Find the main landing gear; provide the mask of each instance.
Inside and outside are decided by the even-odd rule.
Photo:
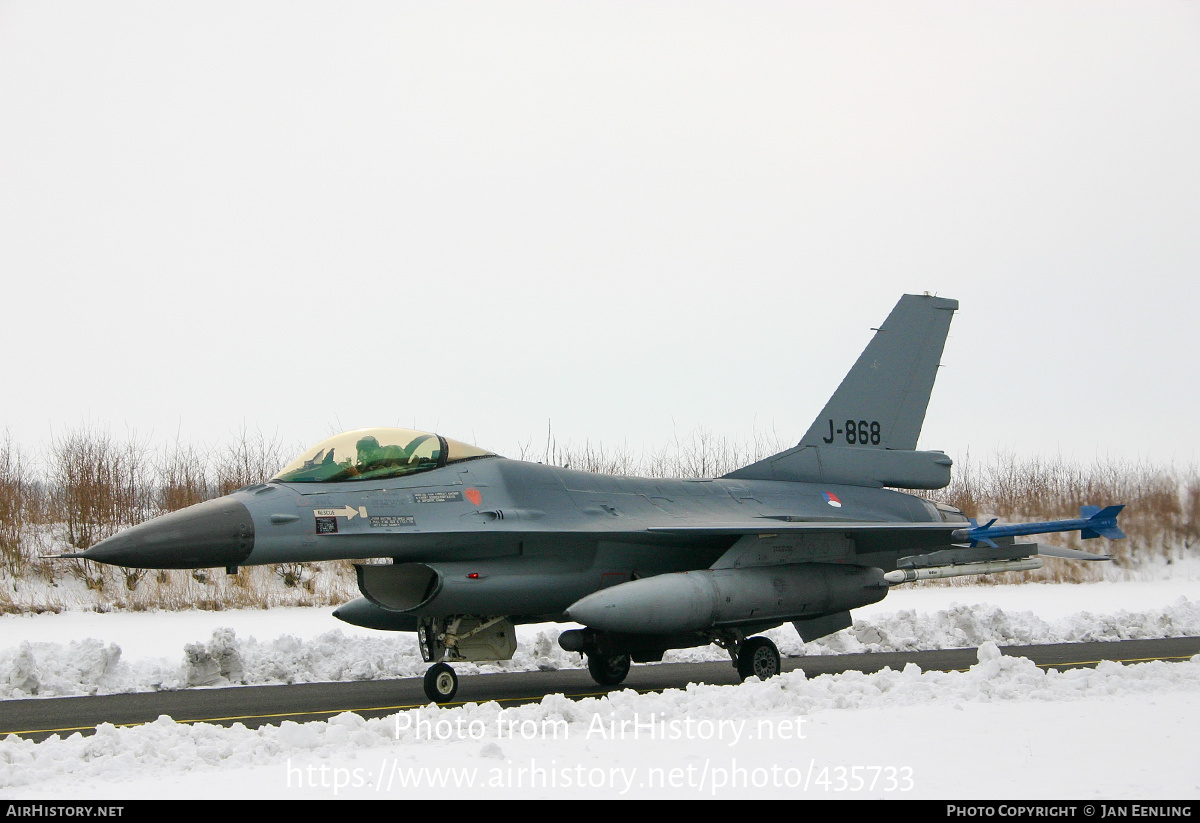
[[[734,666],[743,681],[756,676],[764,681],[781,673],[781,659],[777,647],[769,638],[762,636],[744,638],[739,630],[729,630],[721,633],[713,640],[718,646],[727,650]]]
[[[711,642],[728,651],[741,680],[757,677],[764,680],[781,673],[781,659],[776,645],[766,636],[744,637],[740,629],[724,629],[708,634],[695,633],[689,636],[648,636],[642,639],[626,635],[608,636],[585,629],[565,632],[559,638],[560,645],[568,651],[577,651],[586,655],[588,671],[597,684],[608,688],[620,685],[628,676],[634,657],[640,662],[660,661],[664,651],[671,648],[686,648]],[[418,631],[418,643],[424,659],[432,663],[423,680],[424,693],[429,700],[437,704],[447,704],[455,698],[459,683],[457,674],[445,660],[511,659],[516,644],[511,622],[501,618],[470,618],[465,616],[445,619],[423,619]],[[482,634],[496,624],[501,624],[491,637]]]
[[[594,681],[601,686],[610,687],[616,686],[623,682],[629,673],[633,659],[643,662],[661,659],[663,650],[652,643],[638,642],[638,638],[625,635],[611,635],[585,628],[569,630],[561,633],[558,639],[560,647],[567,651],[580,653],[585,656],[588,670]]]
[[[742,681],[756,676],[763,680],[776,676],[781,672],[781,659],[776,646],[769,638],[762,636],[755,636],[741,642],[734,658],[734,664]]]
[[[775,644],[766,636],[744,637],[737,629],[720,631],[709,637],[698,637],[695,646],[710,640],[728,651],[734,666],[742,680],[757,677],[763,680],[776,676],[782,671],[780,654]],[[624,681],[630,671],[631,654],[620,650],[630,645],[586,636],[581,632],[562,642],[567,633],[560,637],[560,644],[569,651],[581,651],[586,655],[588,671],[597,684],[607,687],[617,686]],[[634,647],[632,656],[643,662],[661,659],[664,647],[659,645],[651,655],[646,647]],[[664,648],[687,647],[681,643]]]
[[[624,681],[630,670],[632,657],[628,654],[604,654],[597,652],[587,653],[587,664],[589,672],[597,684],[604,686],[615,686]]]

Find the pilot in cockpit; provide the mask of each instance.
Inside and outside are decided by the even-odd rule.
[[[408,463],[408,458],[403,447],[395,445],[381,446],[378,440],[373,435],[367,435],[358,440],[356,444],[357,453],[356,468],[359,473],[363,473],[385,467],[404,465]]]

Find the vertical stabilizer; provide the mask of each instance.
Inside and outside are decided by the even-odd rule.
[[[950,481],[951,460],[940,452],[915,452],[951,320],[959,304],[955,300],[925,295],[903,295],[797,446],[725,475],[732,478],[820,482],[875,487],[887,486],[928,489],[944,488]]]
[[[800,442],[801,446],[873,447],[878,449],[915,450],[953,314],[958,307],[956,300],[924,295],[903,295]]]

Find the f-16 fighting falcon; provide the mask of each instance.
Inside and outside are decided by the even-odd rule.
[[[299,456],[269,481],[147,521],[69,556],[128,567],[177,569],[303,562],[355,559],[361,597],[338,608],[333,615],[356,626],[417,633],[422,658],[429,664],[424,691],[436,703],[452,701],[459,685],[453,661],[510,660],[516,648],[514,624],[553,621],[580,624],[560,634],[562,648],[582,653],[596,682],[610,686],[623,682],[633,662],[660,661],[666,651],[715,643],[727,651],[741,677],[770,677],[781,671],[777,646],[760,633],[789,622],[806,642],[851,626],[851,610],[883,599],[891,587],[915,580],[1037,569],[1043,555],[1082,560],[1108,559],[1102,555],[1016,540],[1023,535],[1079,530],[1083,538],[1122,538],[1116,519],[1122,506],[1084,507],[1080,519],[1008,526],[979,525],[952,506],[892,489],[933,490],[949,485],[952,460],[942,452],[915,450],[956,302],[931,295],[904,295],[796,446],[715,479],[666,479],[612,476],[515,460],[433,433],[397,428],[362,429],[330,437]]]

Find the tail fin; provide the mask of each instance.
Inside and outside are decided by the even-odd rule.
[[[903,295],[797,446],[726,475],[731,478],[793,480],[879,487],[940,488],[949,483],[950,459],[940,452],[915,452],[953,313],[958,307],[958,301],[929,295]]]
[[[800,442],[800,446],[864,446],[882,449],[915,450],[953,314],[958,307],[958,301],[934,296],[903,295]]]
[[[1081,529],[1081,538],[1088,539],[1103,537],[1110,539],[1122,539],[1126,537],[1125,533],[1119,528],[1116,518],[1123,509],[1125,505],[1115,505],[1102,508],[1097,506],[1081,506],[1081,517],[1088,521],[1087,527]]]

